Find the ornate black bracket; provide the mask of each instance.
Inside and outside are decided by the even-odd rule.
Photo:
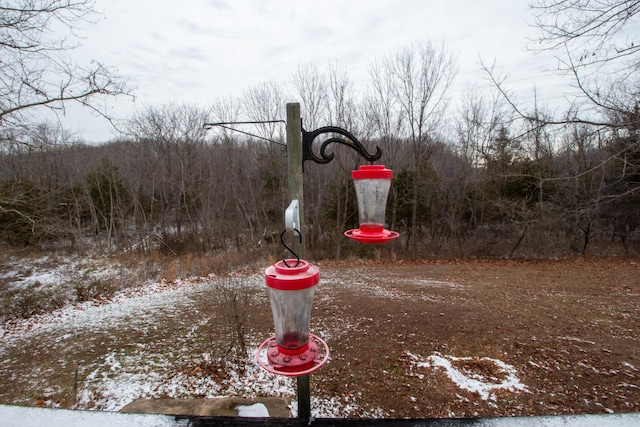
[[[325,151],[330,143],[338,143],[349,147],[353,149],[365,159],[371,162],[375,161],[381,158],[382,154],[382,150],[377,146],[374,154],[368,153],[364,147],[356,137],[349,132],[341,128],[333,126],[327,126],[308,132],[302,129],[302,143],[303,165],[306,160],[311,160],[316,163],[321,164],[329,163],[334,157],[334,153]],[[346,138],[334,137],[329,138],[322,142],[320,149],[319,156],[313,152],[312,147],[314,139],[323,134],[336,134],[344,136]]]

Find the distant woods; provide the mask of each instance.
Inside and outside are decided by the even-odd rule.
[[[266,82],[250,88],[237,98],[219,99],[206,108],[184,104],[150,106],[131,117],[120,139],[94,147],[81,143],[54,125],[43,124],[19,143],[4,142],[0,156],[0,239],[14,245],[83,245],[88,239],[107,253],[159,251],[175,255],[187,252],[207,254],[237,252],[250,257],[281,256],[278,234],[284,227],[283,213],[287,205],[286,147],[222,129],[208,132],[201,127],[206,122],[283,119],[286,101],[301,102],[305,130],[331,124],[349,129],[372,151],[378,146],[384,151],[380,162],[395,171],[387,208],[387,227],[401,233],[400,239],[379,248],[391,248],[398,257],[554,257],[578,254],[611,255],[638,255],[640,246],[640,116],[638,92],[608,99],[618,101],[614,109],[609,102],[590,103],[590,117],[550,119],[542,105],[528,112],[513,108],[497,77],[495,90],[470,89],[464,94],[449,93],[456,71],[454,58],[443,45],[428,43],[379,59],[370,65],[370,78],[357,92],[347,70],[335,64],[323,69],[302,65],[291,78],[292,94],[277,82]],[[345,240],[343,231],[357,226],[357,205],[350,174],[363,160],[346,148],[334,145],[335,160],[327,165],[305,164],[305,196],[308,255],[314,259],[373,255],[374,248]],[[285,128],[280,123],[247,129],[260,136],[284,143]]]

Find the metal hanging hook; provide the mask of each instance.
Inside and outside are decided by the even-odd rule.
[[[300,263],[300,258],[293,249],[288,246],[284,241],[284,235],[287,231],[287,229],[286,229],[281,232],[280,237],[281,244],[296,258],[296,264],[292,267],[297,267]],[[302,235],[298,229],[294,228],[293,227],[294,235],[298,233],[300,243],[302,243]],[[289,268],[291,268],[291,266],[287,263],[286,259],[283,259],[284,264]]]

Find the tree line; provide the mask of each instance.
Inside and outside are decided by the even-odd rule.
[[[387,209],[388,226],[403,236],[388,247],[408,257],[563,256],[574,254],[636,254],[640,237],[640,156],[637,126],[612,132],[582,123],[558,129],[536,128],[522,129],[493,101],[474,94],[463,104],[452,127],[437,128],[418,137],[399,110],[375,111],[370,99],[359,105],[351,98],[350,116],[338,122],[356,131],[371,152],[376,145],[384,151],[380,162],[395,171]],[[265,254],[274,251],[288,201],[286,166],[286,147],[223,130],[205,132],[203,123],[246,117],[243,106],[236,107],[232,99],[208,108],[176,104],[149,108],[133,117],[123,138],[96,147],[76,141],[61,130],[44,125],[39,128],[40,140],[5,147],[0,157],[0,238],[14,245],[59,244],[76,245],[90,238],[110,252],[159,250],[171,254],[193,251],[204,253],[230,250]],[[363,162],[357,155],[336,145],[334,161],[326,166],[307,162],[304,175],[308,249],[315,256],[340,258],[369,251],[341,236],[344,231],[357,226],[357,207],[350,171]],[[270,124],[273,128],[255,130],[262,135],[281,143],[283,126]],[[398,128],[389,134],[377,125],[384,116]],[[235,116],[211,116],[216,112],[235,111]],[[318,117],[318,126],[330,119]]]
[[[401,238],[384,246],[403,257],[550,257],[577,254],[638,254],[640,238],[640,84],[629,68],[638,64],[634,42],[627,40],[628,46],[606,43],[572,46],[576,29],[552,27],[579,21],[588,29],[587,20],[592,19],[594,31],[603,28],[600,15],[590,18],[589,8],[570,18],[542,21],[583,6],[579,3],[562,8],[555,2],[538,1],[532,8],[538,10],[542,35],[536,46],[558,52],[559,63],[573,75],[581,92],[560,117],[539,103],[525,108],[511,100],[505,81],[485,66],[494,88],[482,91],[474,86],[454,101],[450,90],[457,70],[454,55],[442,44],[427,42],[372,61],[366,88],[357,92],[346,69],[335,63],[323,69],[303,64],[292,75],[288,89],[283,82],[268,81],[246,89],[239,97],[222,98],[205,107],[183,104],[148,106],[129,118],[118,139],[98,146],[88,146],[52,123],[23,125],[27,119],[23,110],[10,106],[0,129],[3,143],[0,155],[0,239],[15,245],[78,245],[90,238],[107,253],[164,251],[169,254],[227,252],[264,255],[278,250],[284,209],[288,205],[284,131],[282,123],[265,123],[249,129],[257,138],[224,128],[209,132],[202,127],[206,122],[261,121],[283,119],[286,101],[300,101],[306,131],[325,125],[341,126],[356,135],[371,151],[377,145],[383,150],[382,163],[395,171],[387,208],[388,227],[401,233]],[[368,254],[372,249],[343,238],[343,231],[357,226],[357,208],[350,172],[363,161],[354,154],[333,146],[337,158],[328,165],[305,164],[306,235],[311,256],[337,258]],[[616,29],[637,13],[637,2],[610,2],[622,10],[608,18]],[[597,78],[591,67],[602,67],[603,60],[612,79]],[[119,82],[104,93],[110,96],[127,92]],[[34,102],[53,109],[59,101],[54,97]],[[90,98],[100,91],[89,88],[85,95]],[[585,32],[584,37],[598,38],[598,33]]]

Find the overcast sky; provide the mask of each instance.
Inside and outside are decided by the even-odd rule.
[[[527,0],[458,0],[436,1],[408,0],[199,0],[168,1],[164,0],[96,0],[97,9],[104,14],[95,24],[86,24],[82,31],[82,46],[74,52],[79,62],[94,59],[115,68],[137,88],[135,103],[125,100],[114,103],[113,113],[120,118],[126,118],[138,107],[176,102],[205,105],[220,97],[241,95],[244,90],[263,81],[274,80],[287,84],[299,65],[314,63],[320,70],[333,61],[345,67],[359,90],[367,86],[369,64],[373,60],[428,41],[442,42],[457,56],[458,73],[451,97],[460,96],[470,84],[489,85],[479,65],[480,58],[491,64],[495,59],[496,68],[506,75],[521,99],[531,98],[532,88],[537,87],[544,101],[563,98],[557,80],[545,77],[544,71],[554,66],[550,56],[535,55],[526,51],[527,38],[535,34],[527,22],[533,19],[527,8]],[[104,121],[90,118],[72,109],[64,123],[88,141],[99,142],[114,138],[115,134]],[[290,103],[300,101],[291,95]]]

